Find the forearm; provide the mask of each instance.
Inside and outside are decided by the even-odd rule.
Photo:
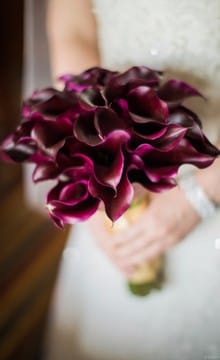
[[[95,18],[92,14],[91,8],[91,4],[89,0],[49,0],[47,19],[47,30],[50,54],[52,74],[55,80],[59,76],[65,73],[78,73],[90,67],[99,65],[99,57],[97,45],[96,28]]]
[[[50,50],[51,66],[52,74],[55,81],[60,75],[66,73],[74,73],[76,74],[88,68],[99,65],[99,60],[98,53],[94,47],[79,38],[73,39],[66,38],[62,42],[58,39],[50,39]]]
[[[197,171],[196,176],[198,183],[201,185],[208,195],[210,199],[218,205],[220,205],[220,157],[218,157],[211,166],[205,169]],[[220,150],[220,143],[219,141],[217,146]]]

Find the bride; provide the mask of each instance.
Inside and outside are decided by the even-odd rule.
[[[104,227],[102,218],[98,213],[89,222],[73,226],[62,260],[53,301],[46,343],[45,360],[68,360],[72,359],[99,360],[187,360],[220,359],[220,213],[217,208],[220,203],[220,159],[206,170],[186,172],[189,181],[165,193],[152,196],[151,202],[134,225],[110,238]],[[100,65],[109,69],[122,70],[134,65],[145,65],[152,68],[165,71],[168,77],[178,77],[198,88],[208,98],[208,102],[192,101],[189,105],[200,114],[209,137],[220,146],[220,0],[153,0],[93,0],[50,0],[48,10],[48,32],[52,70],[55,78],[64,73],[78,73],[89,67]],[[161,291],[155,291],[145,298],[139,298],[129,294],[125,286],[125,280],[138,265],[166,252],[166,283]],[[191,190],[189,183],[194,185]]]

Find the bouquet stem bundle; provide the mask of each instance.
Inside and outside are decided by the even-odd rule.
[[[128,281],[128,287],[131,292],[135,295],[140,296],[145,296],[149,294],[152,290],[157,289],[161,289],[164,281],[164,256],[161,255],[138,266],[135,270],[130,277]],[[135,223],[140,217],[143,211],[145,211],[149,203],[149,197],[146,192],[146,194],[143,198],[135,198],[129,208],[126,212],[116,223],[112,225],[109,219],[104,215],[105,219],[105,225],[107,229],[110,233],[120,232],[127,229],[131,225]]]

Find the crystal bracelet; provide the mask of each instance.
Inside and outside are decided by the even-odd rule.
[[[213,215],[217,210],[217,205],[209,198],[207,194],[204,190],[197,182],[194,175],[190,175],[190,176],[180,179],[178,183],[180,188],[183,190],[187,199],[196,211],[201,218],[204,219]]]

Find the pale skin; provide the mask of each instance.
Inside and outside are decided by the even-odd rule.
[[[197,213],[188,201],[184,193],[178,186],[171,190],[160,194],[152,194],[150,203],[138,221],[127,229],[115,234],[109,234],[104,225],[102,214],[98,212],[87,222],[94,233],[99,245],[107,255],[127,277],[138,265],[163,253],[183,239],[201,220]],[[51,58],[51,64],[54,80],[60,75],[64,73],[78,73],[90,67],[100,65],[96,32],[96,22],[91,10],[91,2],[88,0],[50,0],[49,2],[47,27]],[[212,166],[204,170],[198,170],[196,173],[197,182],[203,187],[207,194],[216,204],[220,204],[220,159],[217,159]],[[220,147],[220,140],[217,145]]]

